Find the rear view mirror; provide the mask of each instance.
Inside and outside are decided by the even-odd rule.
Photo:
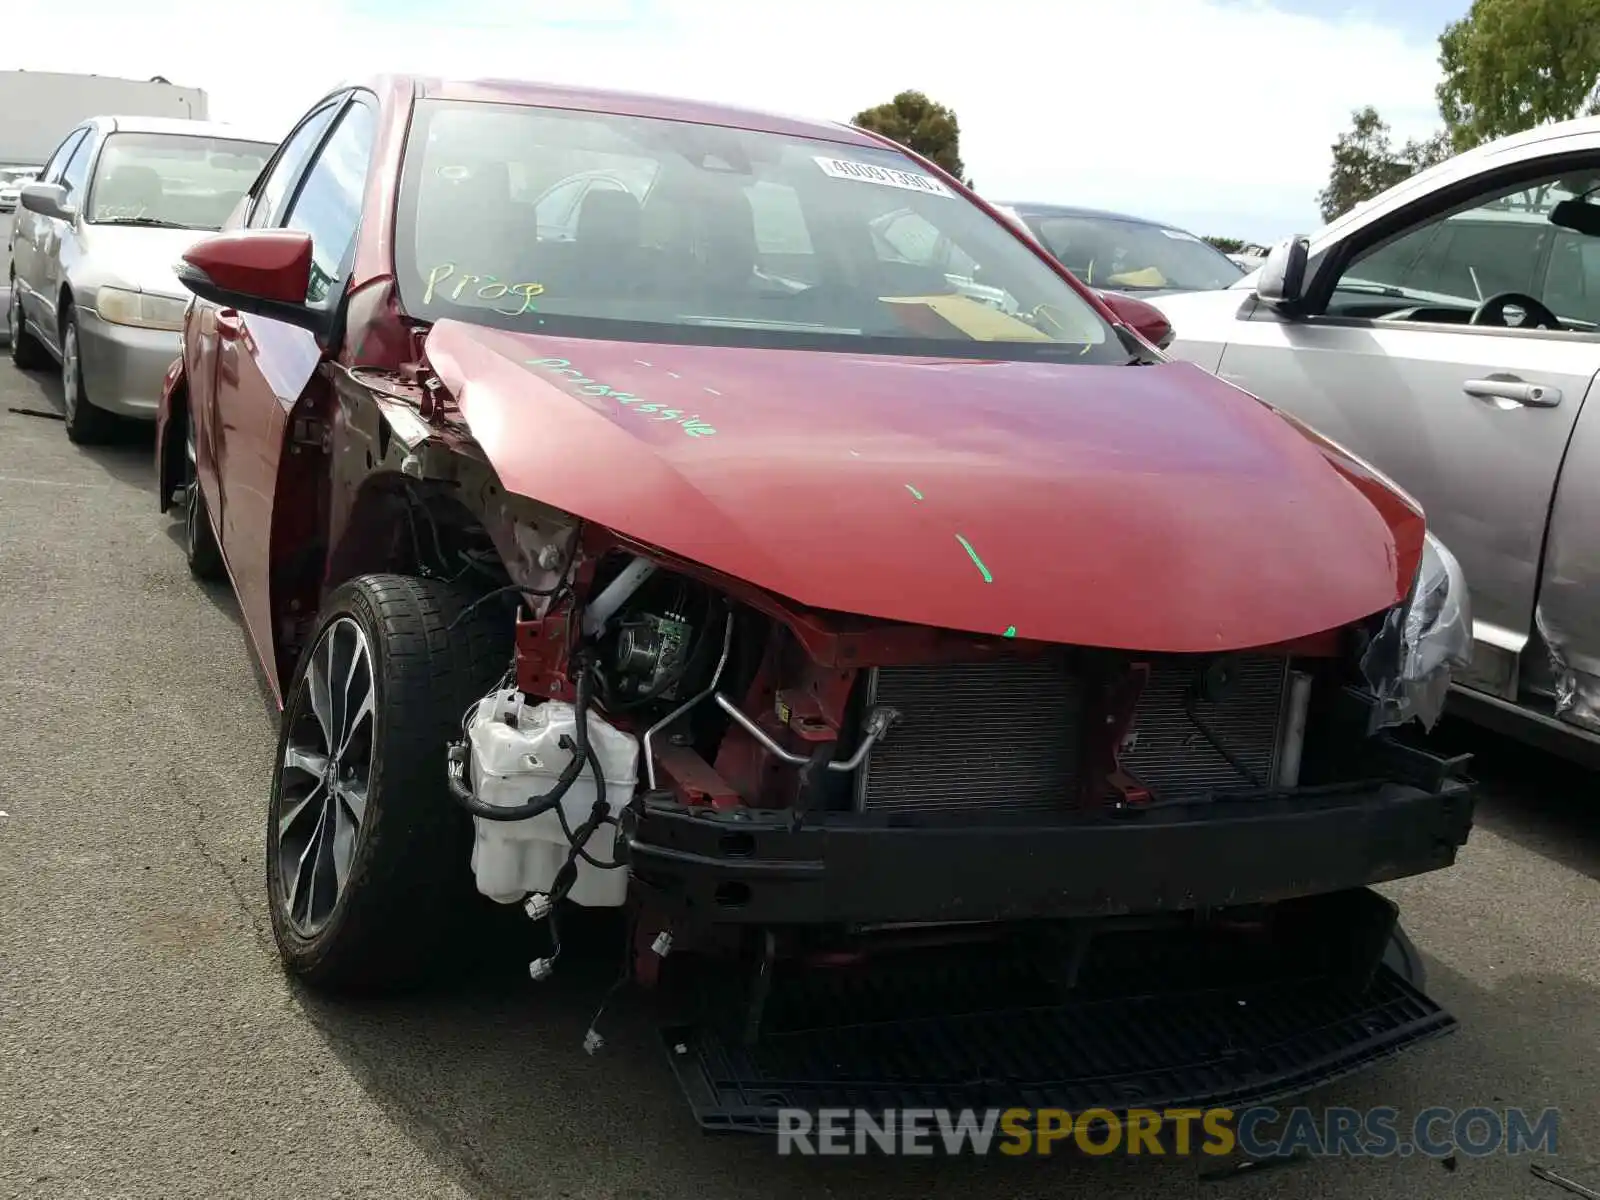
[[[1164,351],[1173,339],[1174,330],[1163,314],[1158,309],[1146,302],[1125,294],[1112,292],[1097,292],[1100,298],[1122,323],[1133,329],[1148,342]]]
[[[71,221],[75,215],[75,209],[67,203],[65,190],[60,184],[40,183],[28,183],[21,188],[18,204],[29,211],[47,217]]]
[[[1276,307],[1291,307],[1303,298],[1309,244],[1304,237],[1294,237],[1278,243],[1269,253],[1259,275],[1255,290],[1257,297],[1263,302]]]
[[[1600,205],[1591,204],[1581,199],[1570,199],[1559,202],[1550,213],[1549,220],[1555,226],[1591,237],[1600,237]]]
[[[307,305],[312,259],[312,238],[302,231],[280,230],[238,230],[206,237],[187,249],[177,273],[181,283],[197,296],[218,305],[279,320],[320,333],[327,315]]]

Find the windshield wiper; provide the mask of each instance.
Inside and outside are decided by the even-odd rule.
[[[106,225],[157,227],[175,229],[186,229],[190,227],[182,223],[146,216],[135,216],[133,217],[120,217],[100,219],[92,223]]]

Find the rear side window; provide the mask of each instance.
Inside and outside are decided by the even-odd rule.
[[[354,243],[359,226],[365,182],[375,134],[375,113],[362,103],[349,106],[314,162],[296,196],[286,224],[288,228],[307,232],[312,238],[312,270],[307,302],[315,305],[326,300]]]
[[[289,200],[292,187],[339,107],[339,103],[327,104],[302,124],[286,141],[256,199],[248,221],[250,228],[274,227],[280,223]]]

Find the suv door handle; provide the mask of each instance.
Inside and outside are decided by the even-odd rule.
[[[1482,379],[1467,380],[1462,386],[1465,393],[1478,399],[1508,401],[1519,405],[1533,407],[1555,407],[1561,402],[1562,396],[1560,389],[1544,385],[1528,383],[1513,376],[1501,376],[1497,375]]]
[[[217,330],[219,338],[223,340],[232,340],[238,337],[243,327],[237,311],[228,307],[217,310],[215,317]]]

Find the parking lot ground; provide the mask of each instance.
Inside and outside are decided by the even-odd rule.
[[[45,1200],[61,1197],[349,1198],[532,1197],[714,1200],[846,1195],[903,1198],[1147,1197],[1560,1198],[1558,1189],[1529,1175],[1529,1159],[1316,1161],[1215,1184],[1199,1180],[1196,1161],[1125,1159],[825,1161],[775,1158],[766,1142],[702,1137],[670,1079],[642,1005],[620,1001],[599,1055],[585,1056],[579,1043],[615,955],[566,958],[556,980],[537,988],[523,974],[530,947],[485,941],[476,970],[439,993],[360,1007],[319,1001],[289,983],[276,965],[263,904],[263,811],[275,722],[228,591],[193,584],[180,557],[177,522],[156,513],[149,435],[94,451],[71,447],[58,422],[7,412],[10,407],[60,409],[55,380],[20,375],[0,364],[0,850],[0,1196]],[[1457,868],[1393,887],[1409,929],[1428,957],[1431,990],[1462,1022],[1457,1034],[1307,1098],[1314,1104],[1562,1108],[1557,1170],[1600,1189],[1600,792],[1593,777],[1459,728],[1445,733],[1483,751],[1488,784],[1478,827]]]

